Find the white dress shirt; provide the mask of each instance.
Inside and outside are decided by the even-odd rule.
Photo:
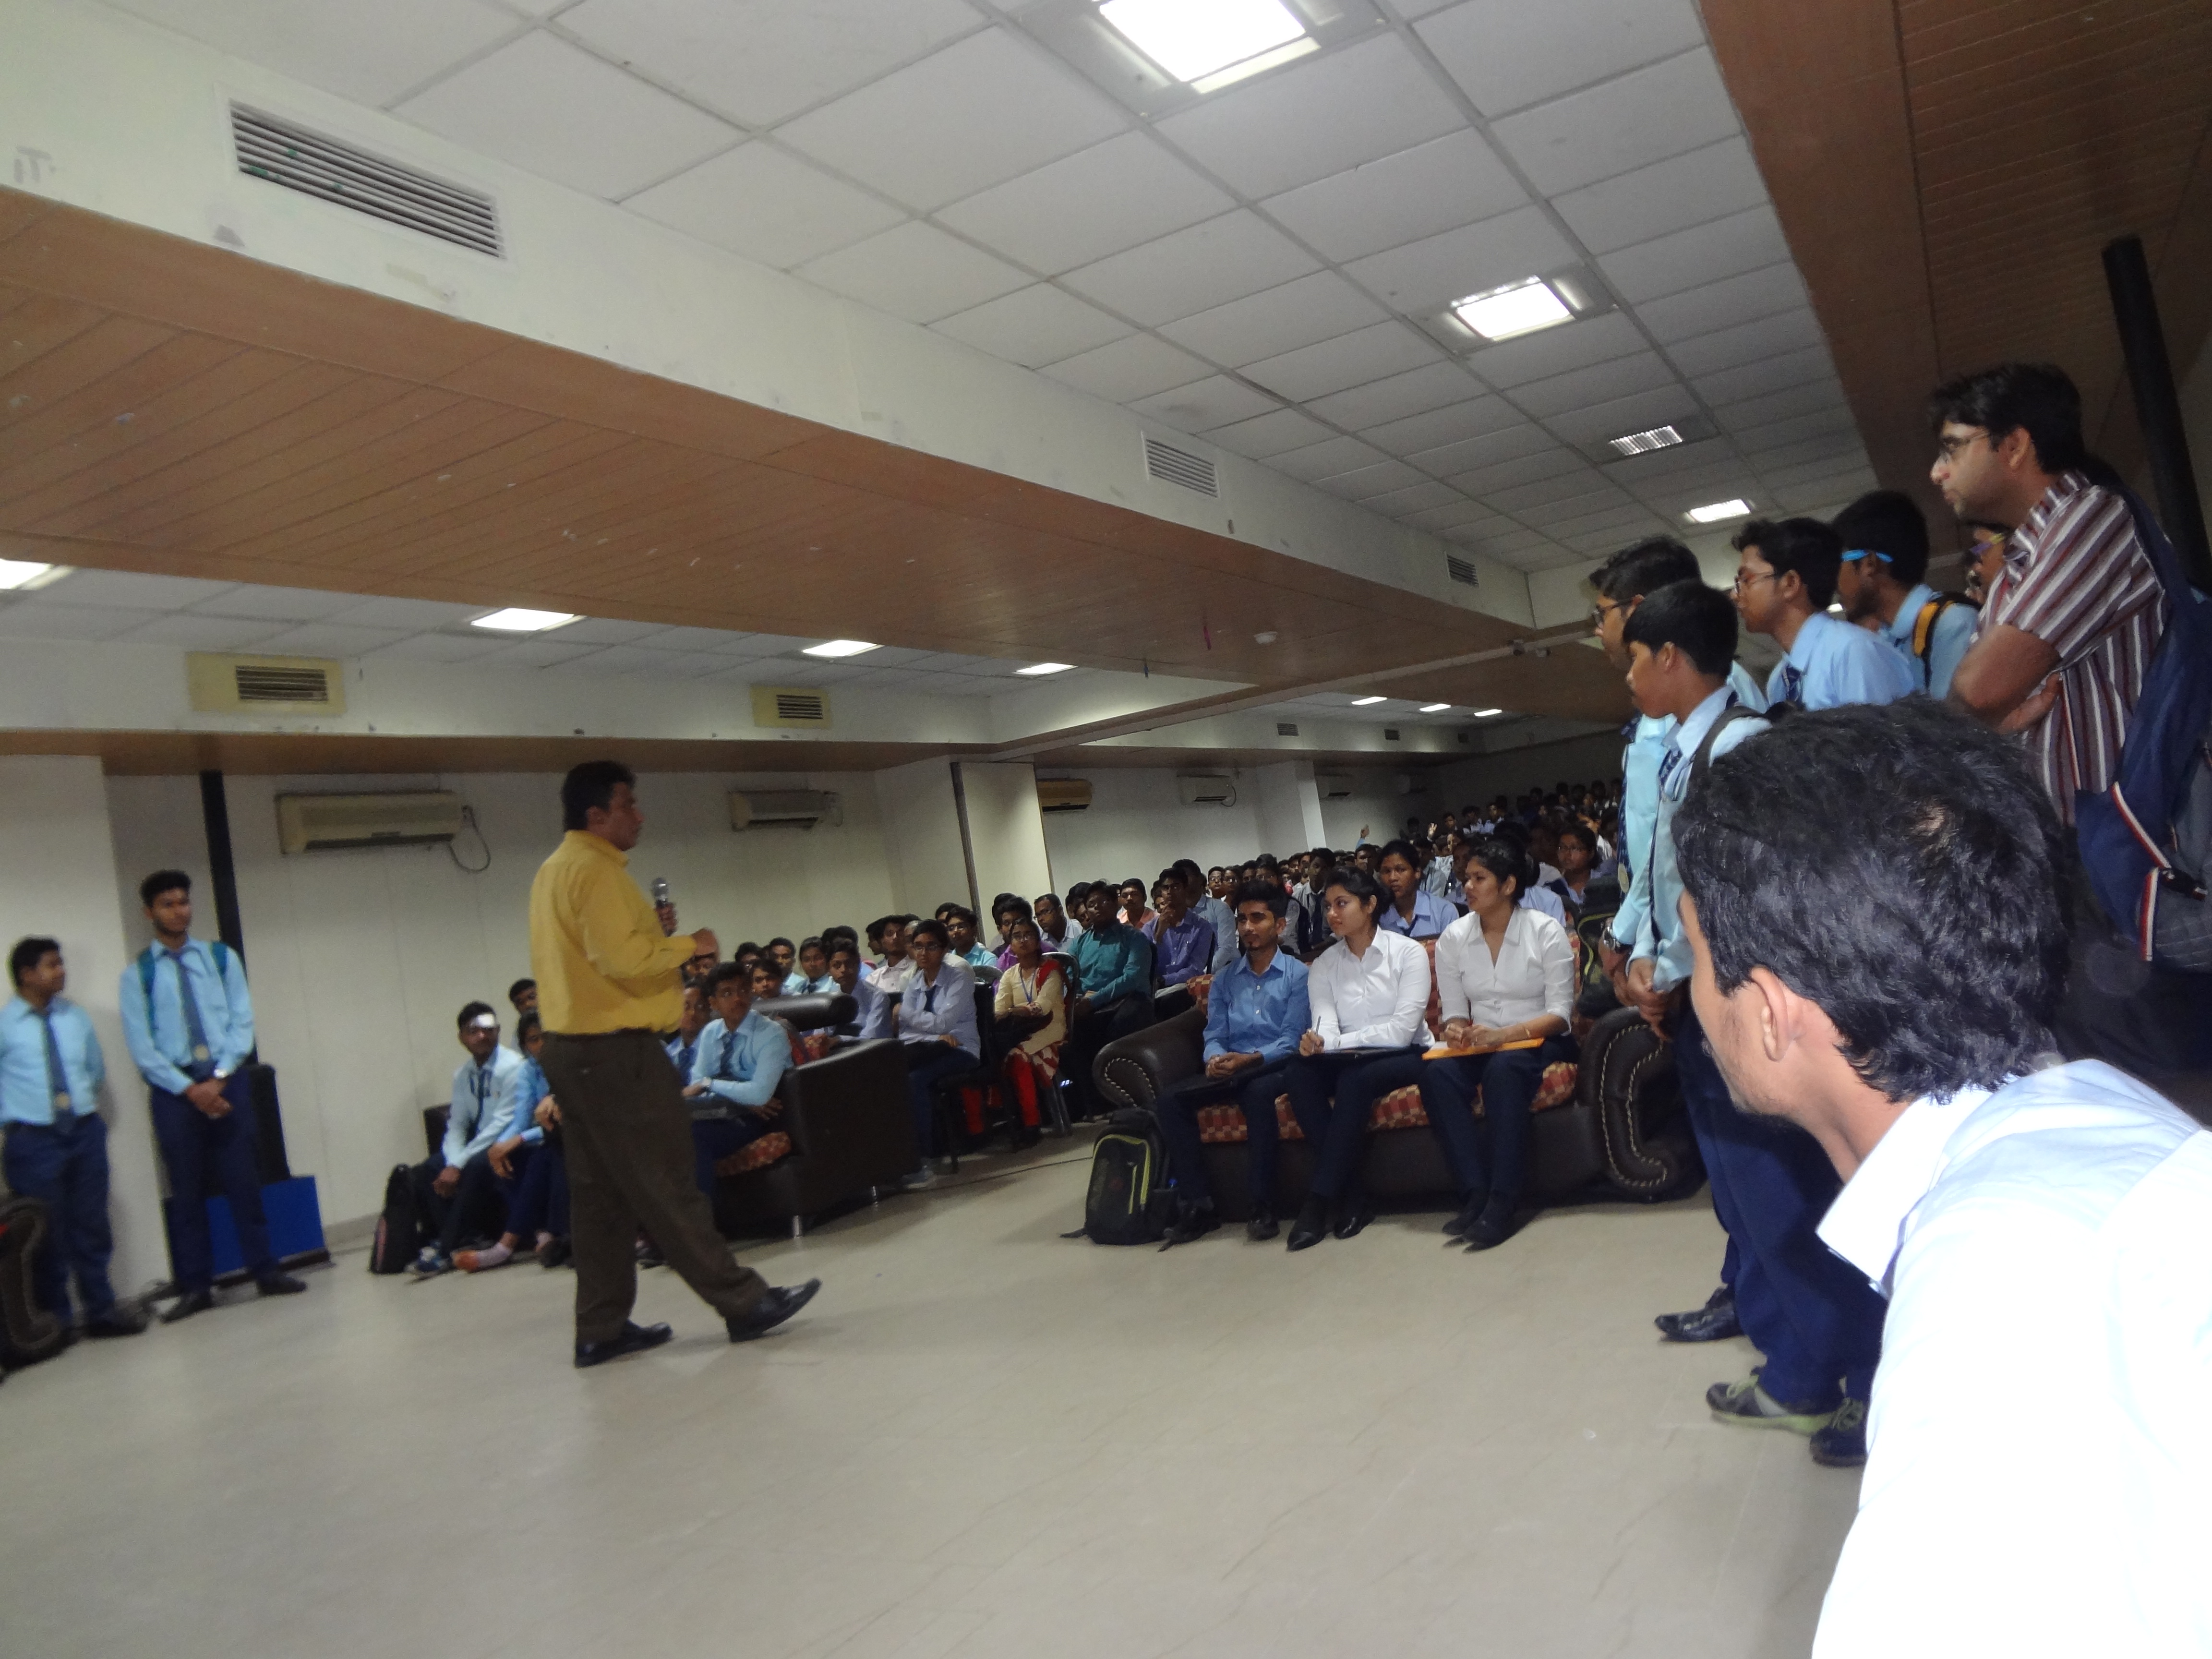
[[[1564,927],[1551,916],[1517,906],[1511,912],[1494,963],[1484,935],[1482,918],[1474,912],[1451,924],[1437,940],[1435,969],[1442,1018],[1464,1018],[1495,1030],[1553,1014],[1571,1020],[1574,999],[1574,952]]]
[[[2212,1462],[2212,1135],[2147,1086],[2100,1062],[2078,1062],[1906,1109],[1861,1165],[1821,1223],[1820,1237],[1889,1296],[1882,1356],[1873,1389],[1858,1514],[1827,1593],[1814,1649],[1815,1659],[1953,1659],[1954,1656],[2201,1655],[2212,1651],[2212,1571],[2204,1562]]]
[[[1315,1030],[1322,1036],[1324,1049],[1402,1048],[1417,1041],[1431,987],[1428,953],[1420,944],[1407,937],[1378,928],[1364,956],[1355,957],[1340,938],[1310,964],[1308,987]]]

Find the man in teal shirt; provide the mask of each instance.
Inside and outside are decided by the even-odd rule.
[[[1096,1112],[1100,1104],[1090,1074],[1098,1051],[1110,1042],[1150,1025],[1154,1018],[1152,990],[1153,947],[1140,932],[1118,921],[1119,895],[1110,881],[1088,883],[1077,910],[1085,931],[1068,945],[1079,983],[1079,993],[1069,1006],[1071,1032],[1061,1060],[1060,1076],[1073,1076],[1086,1112]]]

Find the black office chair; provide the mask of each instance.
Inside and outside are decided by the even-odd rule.
[[[933,1117],[944,1138],[953,1173],[959,1168],[959,1143],[967,1128],[959,1114],[960,1095],[968,1089],[978,1089],[983,1095],[984,1135],[988,1135],[994,1106],[1007,1119],[1012,1139],[1019,1140],[1018,1111],[1010,1099],[1003,1067],[1011,1043],[995,1019],[995,991],[979,983],[975,992],[977,1027],[983,1051],[981,1059],[973,1066],[940,1077],[931,1086]]]

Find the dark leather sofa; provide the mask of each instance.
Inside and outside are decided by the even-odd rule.
[[[719,1165],[713,1208],[717,1226],[726,1237],[754,1232],[787,1223],[796,1236],[806,1219],[891,1184],[920,1164],[906,1093],[906,1063],[901,1042],[874,1039],[841,1047],[787,1070],[777,1091],[785,1109],[774,1125],[775,1135],[788,1137],[788,1150],[768,1163],[758,1162],[760,1141]],[[758,1007],[801,1033],[821,1031],[854,1019],[855,1002],[840,993],[777,999]]]
[[[1620,1010],[1597,1021],[1585,1038],[1573,1094],[1561,1104],[1534,1112],[1529,1130],[1528,1194],[1539,1201],[1608,1194],[1650,1201],[1692,1187],[1703,1175],[1674,1082],[1671,1053],[1633,1010]],[[1202,1069],[1203,1010],[1194,1009],[1107,1045],[1097,1055],[1092,1077],[1103,1098],[1116,1106],[1149,1106],[1160,1091]],[[1365,1166],[1369,1191],[1377,1198],[1433,1198],[1446,1206],[1456,1199],[1433,1132],[1423,1123],[1375,1131],[1369,1135]],[[1206,1145],[1208,1178],[1221,1212],[1232,1221],[1245,1217],[1247,1146],[1241,1141]],[[1275,1198],[1278,1213],[1293,1213],[1308,1188],[1314,1170],[1314,1151],[1304,1139],[1283,1140]]]

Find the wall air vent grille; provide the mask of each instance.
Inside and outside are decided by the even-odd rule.
[[[1401,732],[1400,728],[1383,728],[1383,737],[1386,741],[1398,741],[1401,740]]]
[[[343,713],[344,699],[340,663],[328,659],[192,653],[185,657],[190,706],[199,712],[322,714]]]
[[[1276,728],[1278,737],[1296,737],[1299,735],[1299,727],[1296,723],[1285,722],[1278,722]]]
[[[1144,439],[1146,472],[1151,477],[1216,499],[1219,495],[1216,469],[1213,462],[1149,436]]]
[[[356,149],[347,143],[234,103],[230,114],[240,172],[470,250],[498,257],[503,252],[492,198]]]
[[[240,703],[329,703],[331,700],[328,672],[321,668],[295,668],[240,664],[234,669],[237,698]]]
[[[819,689],[757,686],[751,687],[754,724],[761,727],[823,727],[832,724],[829,693]]]
[[[1455,555],[1446,555],[1446,561],[1449,578],[1454,582],[1472,586],[1478,585],[1478,573],[1475,566],[1471,560]]]

